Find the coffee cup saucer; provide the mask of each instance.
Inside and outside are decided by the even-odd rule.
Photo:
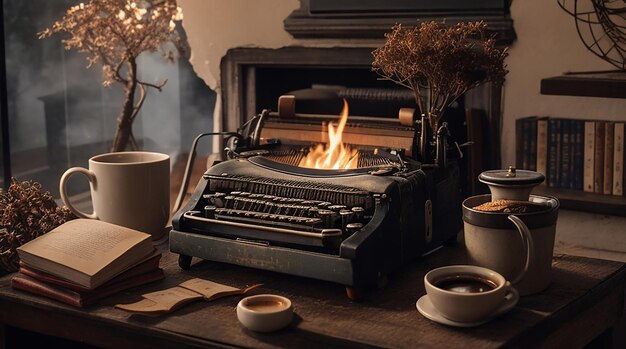
[[[456,327],[475,327],[488,322],[494,318],[505,313],[513,308],[517,304],[518,298],[507,299],[503,305],[492,314],[486,318],[481,320],[470,322],[460,322],[451,320],[443,316],[433,305],[428,295],[421,296],[416,303],[417,310],[425,317],[440,324]]]

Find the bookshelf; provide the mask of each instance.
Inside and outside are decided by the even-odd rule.
[[[555,95],[612,98],[626,98],[626,72],[597,72],[599,73],[579,74],[572,73],[559,76],[541,79],[540,93],[544,95]],[[556,196],[561,204],[561,208],[618,216],[626,216],[626,196],[605,195],[578,190],[559,188],[551,188],[544,185],[535,188],[534,193],[540,195]]]
[[[590,74],[574,73],[566,74],[559,76],[541,79],[541,84],[540,93],[546,95],[559,95],[612,98],[626,98],[626,72],[607,72],[603,73],[588,73]]]
[[[626,197],[622,196],[606,195],[581,191],[577,190],[560,188],[552,188],[542,185],[533,189],[533,194],[548,196],[553,196],[558,198],[562,209],[566,209],[618,216],[626,216]]]

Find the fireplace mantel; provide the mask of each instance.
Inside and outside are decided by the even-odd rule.
[[[495,34],[499,45],[505,46],[511,44],[516,37],[509,11],[510,5],[510,0],[389,0],[385,1],[367,0],[300,0],[300,7],[292,12],[284,21],[285,30],[296,38],[348,38],[383,39],[385,34],[397,22],[411,27],[420,21],[444,21],[448,24],[454,24],[460,21],[484,21],[487,25],[488,31]]]

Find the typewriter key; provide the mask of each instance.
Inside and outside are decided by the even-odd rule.
[[[233,208],[234,204],[235,197],[228,195],[230,196],[225,196],[223,200],[223,206],[220,207]]]
[[[308,225],[312,227],[320,227],[322,223],[321,219],[317,218],[307,218],[305,222]]]
[[[361,223],[351,223],[347,225],[346,228],[345,233],[346,231],[346,236],[343,238],[347,238],[349,237],[355,233],[363,228],[363,224]]]
[[[312,207],[308,209],[308,216],[311,217],[315,218],[318,217],[319,208],[315,207]]]
[[[215,194],[204,194],[202,195],[203,199],[206,199],[209,204],[214,205],[215,203]]]
[[[323,227],[326,228],[333,228],[336,226],[336,222],[337,214],[334,212],[330,210],[326,210],[320,209],[318,212],[319,217],[322,221]]]
[[[332,206],[328,206],[328,209],[333,211],[338,212],[347,208],[347,206],[343,205],[330,205]]]
[[[317,208],[323,209],[327,209],[329,205],[330,206],[333,204],[330,202],[322,202],[317,205],[319,207]]]
[[[225,206],[224,202],[224,198],[226,195],[225,193],[215,192],[217,193],[213,194],[213,202],[215,206],[219,207],[223,207]]]
[[[359,222],[363,220],[364,218],[364,212],[365,210],[361,207],[354,207],[351,209],[353,213],[354,211],[355,216],[354,217],[354,221],[358,221]]]
[[[339,213],[341,219],[341,223],[342,229],[347,230],[347,225],[351,224],[354,217],[354,212],[353,212],[349,210],[341,210]]]
[[[211,219],[215,218],[216,206],[211,205],[207,205],[204,209],[204,214],[205,218],[209,218]]]

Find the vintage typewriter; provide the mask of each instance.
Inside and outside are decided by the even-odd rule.
[[[349,296],[354,297],[356,290],[375,284],[393,270],[456,237],[461,225],[459,181],[458,149],[450,139],[445,124],[433,135],[426,126],[427,122],[418,117],[413,109],[400,109],[398,118],[350,117],[343,130],[343,141],[352,145],[358,154],[358,161],[352,169],[318,169],[302,167],[302,161],[315,144],[325,143],[328,122],[336,122],[339,116],[296,113],[294,96],[281,96],[277,112],[264,111],[248,122],[240,133],[225,139],[226,160],[215,164],[206,171],[186,205],[175,214],[170,239],[170,251],[179,254],[179,265],[184,269],[189,268],[192,257],[330,281],[345,285]]]

